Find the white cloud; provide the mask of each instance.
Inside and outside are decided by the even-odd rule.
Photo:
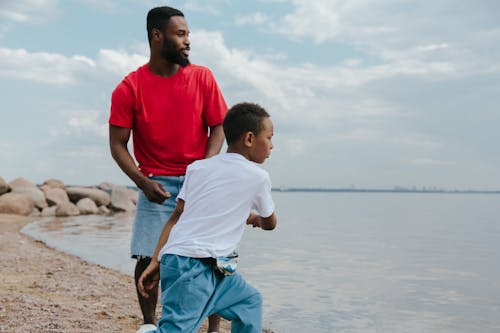
[[[31,53],[24,49],[14,49],[0,48],[0,76],[3,76],[12,78],[23,79],[52,84],[72,84],[76,83],[75,73],[80,72],[86,72],[96,66],[91,59],[81,56],[67,57],[61,54],[42,52],[37,52]]]
[[[48,20],[59,14],[59,11],[56,0],[3,0],[0,4],[0,17],[16,22],[39,22]]]
[[[94,110],[79,110],[81,111],[76,111],[71,114],[66,121],[68,126],[66,130],[70,132],[70,134],[83,135],[89,134],[90,135],[94,135],[102,137],[107,137],[108,133],[108,126],[106,120],[101,112]]]
[[[270,19],[267,15],[260,12],[257,12],[250,15],[237,17],[235,21],[238,25],[250,24],[254,24],[259,25],[264,23]]]
[[[118,78],[122,77],[140,65],[146,63],[148,58],[143,55],[134,53],[130,54],[125,51],[104,49],[100,50],[95,60],[80,55],[68,56],[56,53],[38,52],[31,53],[25,49],[14,49],[0,48],[0,76],[51,84],[75,84],[80,83],[86,78],[91,77],[95,80],[110,76]]]
[[[213,0],[209,1],[203,0],[189,0],[184,2],[182,7],[188,10],[200,12],[209,13],[213,15],[219,15],[221,12],[220,8],[228,4],[229,0]]]
[[[134,53],[130,54],[122,50],[117,50],[104,49],[100,50],[96,61],[100,69],[104,71],[112,73],[118,76],[123,76],[140,66],[144,64],[148,61],[148,57],[142,54]]]
[[[453,161],[443,160],[439,160],[427,158],[421,158],[419,159],[415,159],[410,161],[410,164],[412,164],[420,166],[453,166],[457,165],[457,162]]]

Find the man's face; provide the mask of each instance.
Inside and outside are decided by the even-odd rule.
[[[188,58],[190,49],[189,30],[184,17],[180,16],[171,17],[163,34],[163,44],[161,50],[162,57],[169,62],[178,64],[184,67],[190,63]]]

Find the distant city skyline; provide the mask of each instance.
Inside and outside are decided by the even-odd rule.
[[[0,88],[2,99],[0,149],[0,174],[7,182],[22,176],[37,184],[54,177],[68,184],[95,185],[105,181],[126,185],[132,184],[110,157],[107,135],[110,96],[113,89],[128,72],[147,62],[149,56],[144,19],[151,6],[168,4],[184,11],[191,30],[191,62],[211,68],[229,105],[242,101],[258,102],[269,111],[275,124],[275,148],[263,167],[269,171],[275,188],[288,187],[347,188],[353,185],[360,188],[431,187],[449,189],[500,190],[500,132],[497,128],[500,121],[500,2],[489,0],[477,2],[458,2],[450,0],[435,2],[410,1],[270,0],[246,1],[217,0],[159,1],[127,0],[2,0],[0,4]]]

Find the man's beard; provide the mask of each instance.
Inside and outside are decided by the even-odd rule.
[[[169,62],[177,64],[183,67],[187,66],[190,62],[187,56],[186,56],[180,51],[176,49],[174,44],[166,37],[164,37],[164,43],[161,52],[162,57]]]

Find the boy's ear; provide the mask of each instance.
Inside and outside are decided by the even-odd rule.
[[[255,136],[253,132],[249,131],[250,132],[246,132],[243,136],[243,142],[246,147],[250,147],[252,146],[255,139]]]

